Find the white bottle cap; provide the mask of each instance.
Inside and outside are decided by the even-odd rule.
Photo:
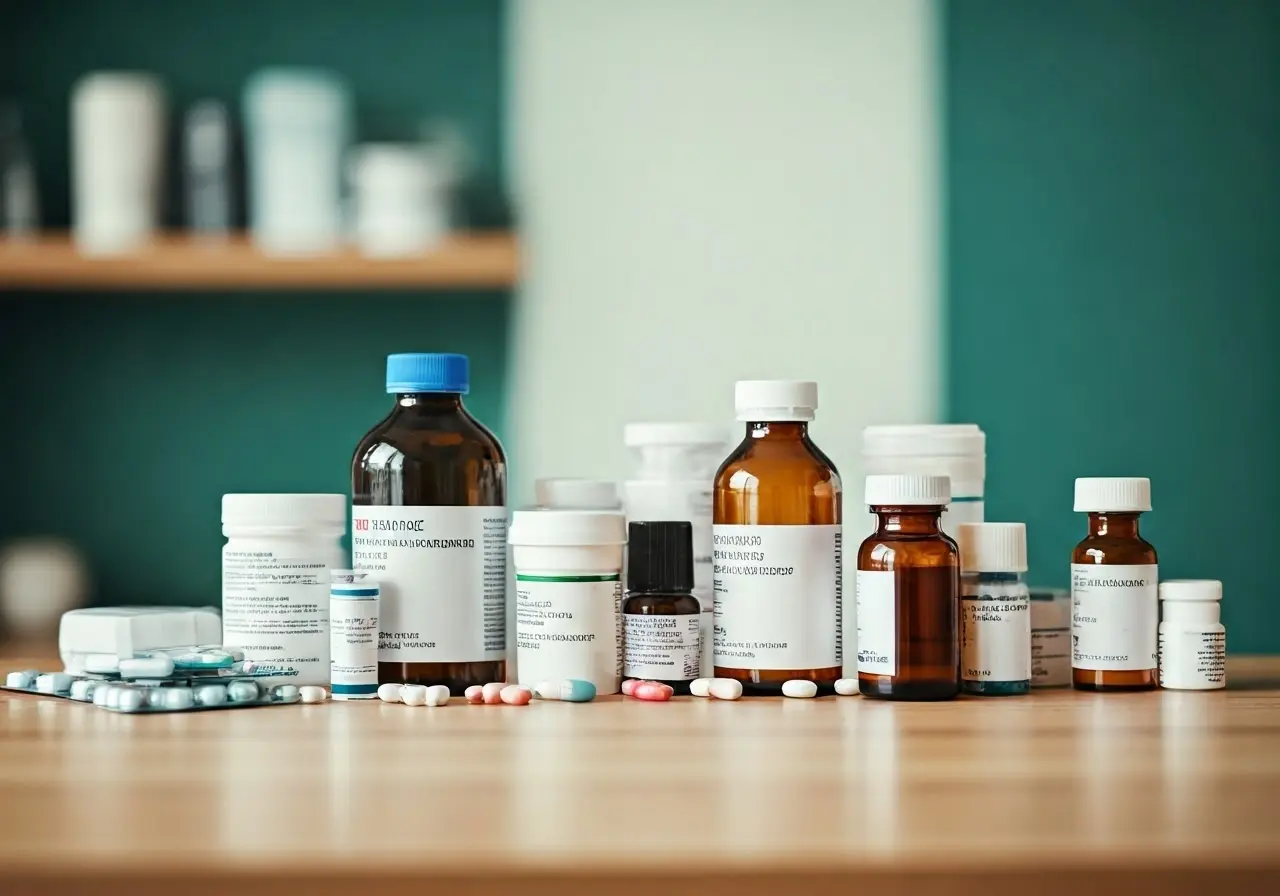
[[[1027,569],[1026,528],[1024,523],[984,523],[960,523],[957,540],[960,552],[962,572],[1024,573]]]
[[[1075,479],[1074,510],[1078,512],[1143,512],[1151,510],[1150,480],[1146,478],[1124,477],[1092,477]]]
[[[774,380],[748,380],[735,383],[735,404],[737,421],[773,422],[812,421],[818,404],[817,383],[810,381]]]
[[[232,527],[305,528],[317,527],[345,529],[348,510],[348,498],[340,494],[225,494],[222,500],[222,521],[224,529]]]
[[[579,478],[544,478],[535,481],[535,495],[537,506],[544,508],[570,510],[617,510],[621,505],[616,485],[613,481]]]
[[[865,482],[865,503],[871,506],[946,506],[950,501],[950,481],[948,477],[916,474],[878,474],[867,476]]]
[[[626,518],[622,512],[578,510],[519,510],[512,513],[508,542],[516,546],[584,546],[621,545],[626,543]]]
[[[1220,601],[1222,597],[1222,582],[1215,580],[1167,580],[1159,583],[1159,599],[1165,601]]]
[[[628,423],[624,428],[624,444],[628,447],[698,445],[722,445],[726,440],[724,431],[718,425],[702,423],[660,422]]]
[[[985,457],[985,433],[975,424],[921,424],[917,425],[878,425],[865,427],[862,435],[864,456],[871,457],[931,456]]]

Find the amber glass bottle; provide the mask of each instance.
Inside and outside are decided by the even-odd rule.
[[[736,417],[747,425],[745,438],[722,464],[715,478],[713,516],[715,620],[714,635],[714,676],[738,679],[748,694],[777,694],[788,679],[808,679],[827,692],[841,676],[841,481],[833,464],[809,438],[808,427],[817,406],[817,386],[811,382],[779,381],[746,381],[735,384]]]
[[[622,608],[624,632],[624,677],[658,681],[671,686],[677,694],[688,694],[691,681],[700,677],[701,638],[700,633],[701,606],[692,593],[694,578],[692,526],[688,521],[634,521],[629,524],[627,551],[628,558],[627,597]]]
[[[1072,679],[1075,689],[1098,691],[1151,690],[1157,688],[1158,613],[1158,571],[1156,550],[1139,535],[1139,514],[1151,509],[1149,480],[1144,478],[1079,478],[1075,484],[1075,511],[1088,513],[1088,535],[1073,550],[1071,572],[1072,608]]]
[[[387,357],[387,392],[397,395],[394,409],[359,442],[352,461],[353,517],[352,540],[354,568],[369,572],[381,585],[378,659],[379,683],[445,684],[456,694],[473,684],[505,680],[506,480],[505,456],[496,438],[467,412],[461,402],[470,385],[467,356],[447,354],[398,354]]]
[[[959,553],[956,543],[941,531],[940,521],[951,495],[948,477],[906,474],[867,476],[866,501],[877,520],[877,530],[861,544],[858,554],[856,585],[859,691],[863,696],[901,701],[931,701],[952,699],[959,693]]]

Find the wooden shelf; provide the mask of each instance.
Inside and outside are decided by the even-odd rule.
[[[321,289],[360,288],[385,289],[494,288],[511,287],[519,275],[518,248],[512,233],[460,234],[421,256],[387,259],[367,258],[352,249],[316,256],[276,257],[263,255],[243,235],[221,244],[199,242],[183,235],[164,236],[133,254],[95,258],[80,254],[66,234],[48,234],[30,242],[0,242],[0,291],[18,289],[53,290],[100,289]]]

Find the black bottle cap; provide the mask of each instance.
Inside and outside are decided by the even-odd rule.
[[[628,573],[627,586],[629,591],[685,592],[692,590],[694,582],[693,567],[692,528],[689,521],[637,521],[629,523],[628,546]]]

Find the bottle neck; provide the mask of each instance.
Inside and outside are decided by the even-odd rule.
[[[396,398],[396,410],[401,413],[418,414],[424,415],[445,413],[458,411],[462,409],[462,397],[460,393],[397,393]]]
[[[808,421],[753,421],[746,424],[746,437],[750,439],[776,441],[802,441],[808,439]]]
[[[1114,538],[1139,539],[1139,521],[1140,513],[1132,512],[1104,512],[1102,513],[1090,513],[1088,519],[1088,533],[1090,537],[1103,536]]]
[[[940,518],[944,508],[940,506],[874,506],[871,511],[876,514],[878,521],[878,533],[884,533],[918,535],[933,535],[941,533]]]

